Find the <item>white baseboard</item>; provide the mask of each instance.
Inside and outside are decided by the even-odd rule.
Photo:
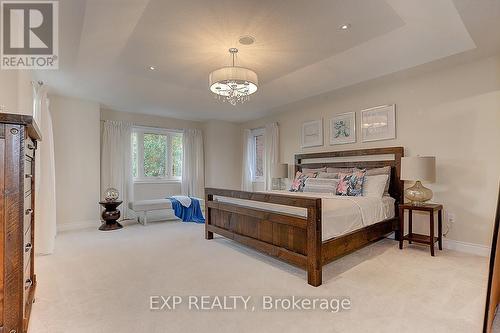
[[[490,255],[491,248],[487,246],[483,245],[470,243],[459,241],[443,238],[443,248],[456,251],[468,253],[480,256],[487,257]]]
[[[74,222],[66,223],[62,223],[57,225],[57,232],[64,232],[82,230],[94,228],[96,229],[103,223],[99,220],[89,220],[87,221]],[[148,222],[171,221],[175,221],[180,220],[175,215],[171,214],[172,215],[162,217],[150,218],[148,216]],[[128,225],[137,224],[137,219],[128,219],[118,221],[123,225]]]
[[[66,223],[62,223],[57,225],[57,232],[62,232],[78,230],[93,228],[98,228],[101,224],[102,223],[98,220],[87,220],[89,221],[85,221]]]
[[[445,249],[452,250],[460,252],[472,254],[480,256],[487,257],[490,255],[491,248],[487,246],[478,244],[470,243],[459,241],[448,239],[443,236],[443,248]],[[387,238],[395,239],[395,235],[394,232],[387,236]]]

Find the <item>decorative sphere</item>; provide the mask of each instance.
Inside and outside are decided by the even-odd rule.
[[[117,200],[119,196],[119,191],[114,188],[107,188],[104,194],[104,199],[107,201],[115,201]]]

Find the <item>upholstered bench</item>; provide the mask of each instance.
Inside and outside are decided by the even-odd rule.
[[[172,209],[171,199],[153,199],[151,200],[141,200],[128,203],[130,209],[137,213],[138,218],[138,222],[143,225],[147,225],[147,214],[149,211],[160,210],[165,210]],[[204,209],[204,199],[198,199],[200,203],[202,210]]]

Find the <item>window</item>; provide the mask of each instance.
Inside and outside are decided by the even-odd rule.
[[[252,166],[253,182],[260,182],[264,181],[264,160],[265,142],[264,129],[253,129],[252,132]]]
[[[176,131],[163,129],[135,127],[132,133],[132,170],[134,181],[177,181],[181,179],[182,169],[182,133]]]

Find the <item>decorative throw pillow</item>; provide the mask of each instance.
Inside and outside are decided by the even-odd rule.
[[[322,178],[316,177],[318,178],[308,178],[306,181],[306,186],[321,186],[328,185],[332,186],[335,185],[335,188],[338,183],[338,180],[336,179],[330,179]]]
[[[292,183],[289,191],[294,192],[300,192],[302,191],[306,181],[312,175],[313,177],[317,174],[305,174],[301,173],[303,172],[297,171],[296,174],[294,181]]]
[[[339,182],[337,186],[336,193],[337,195],[348,196],[362,196],[363,192],[363,186],[366,170],[367,169],[359,170],[347,174],[339,173]]]
[[[337,185],[338,185],[338,179],[313,178],[309,178],[305,181],[305,185],[302,192],[324,193],[326,193],[335,194]]]

